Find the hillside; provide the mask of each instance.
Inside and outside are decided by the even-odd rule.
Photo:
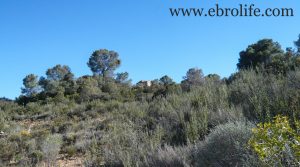
[[[24,78],[20,96],[14,100],[0,98],[0,166],[112,166],[173,167],[212,166],[216,167],[237,166],[300,166],[300,67],[300,36],[295,49],[291,48],[283,50],[279,44],[270,39],[264,39],[248,46],[245,50],[241,51],[237,66],[238,71],[227,78],[222,78],[216,74],[204,75],[200,68],[192,68],[188,70],[181,83],[175,83],[167,74],[159,79],[132,84],[128,72],[114,73],[121,64],[121,60],[117,52],[104,49],[94,51],[87,63],[93,74],[75,78],[70,68],[66,65],[57,65],[46,70],[45,76],[28,75]]]

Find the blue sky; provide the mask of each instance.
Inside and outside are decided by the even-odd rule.
[[[0,87],[0,96],[13,98],[19,95],[22,84],[22,79],[28,74],[33,73],[40,76],[44,76],[46,69],[58,64],[69,65],[76,77],[91,73],[86,64],[90,55],[94,50],[104,48],[116,51],[120,54],[122,64],[118,71],[127,71],[134,82],[159,78],[167,74],[179,83],[188,69],[192,67],[198,67],[204,70],[204,74],[215,73],[225,77],[236,71],[236,66],[239,56],[239,52],[258,40],[264,38],[271,38],[280,43],[283,48],[293,46],[293,41],[297,39],[300,29],[300,0],[218,0],[219,4],[228,7],[236,7],[239,3],[248,4],[254,3],[257,7],[294,7],[295,17],[264,18],[246,17],[223,17],[219,18],[199,17],[171,17],[169,13],[169,7],[212,7],[217,1],[206,0],[84,0],[0,0],[0,74],[1,78]]]

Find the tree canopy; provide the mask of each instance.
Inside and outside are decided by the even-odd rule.
[[[118,83],[129,84],[130,84],[131,80],[130,81],[128,72],[124,72],[120,73],[117,73],[116,80]]]
[[[75,85],[76,83],[74,79],[74,75],[71,71],[70,67],[69,67],[65,65],[57,65],[53,67],[48,69],[46,72],[46,79],[45,77],[41,77],[39,81],[40,86],[43,88],[44,92],[45,93],[51,96],[55,96],[59,94],[63,94],[67,95],[74,94],[76,91],[76,87]]]
[[[40,91],[38,83],[38,76],[37,76],[33,74],[31,74],[27,75],[23,80],[23,83],[24,87],[20,90],[22,90],[22,94],[24,94],[26,96],[31,96],[36,94]]]
[[[58,81],[61,80],[72,80],[74,76],[71,71],[70,67],[69,67],[65,65],[59,65],[61,64],[54,66],[53,68],[49,68],[46,72],[47,79],[50,80]]]
[[[254,44],[250,45],[246,48],[246,50],[240,52],[240,57],[237,66],[239,70],[244,69],[254,68],[261,65],[265,65],[272,62],[272,58],[279,55],[283,55],[284,51],[281,48],[280,44],[276,42],[275,42],[271,39],[263,39]]]
[[[299,53],[300,51],[300,36],[299,34],[298,40],[294,42],[298,50]]]
[[[181,83],[184,90],[191,90],[189,89],[193,86],[198,86],[202,84],[204,80],[204,75],[201,69],[196,68],[192,68],[187,71],[186,76],[183,77],[184,80]]]
[[[110,51],[106,49],[101,49],[93,52],[87,64],[90,68],[94,75],[99,75],[105,77],[112,77],[115,69],[120,66],[121,60],[119,59],[119,55],[118,53],[114,51]]]
[[[173,79],[166,75],[162,77],[158,80],[164,85],[169,85],[174,84],[174,81],[172,80]]]

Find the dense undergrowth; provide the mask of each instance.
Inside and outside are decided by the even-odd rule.
[[[39,79],[32,74],[25,77],[21,96],[13,101],[3,98],[0,102],[0,166],[40,166],[44,164],[56,167],[58,158],[82,157],[84,166],[112,166],[169,167],[210,166],[220,167],[233,166],[299,166],[300,156],[299,142],[300,90],[300,61],[299,52],[289,49],[283,52],[279,45],[271,40],[262,40],[257,43],[249,46],[245,51],[241,52],[238,67],[239,71],[228,78],[221,79],[215,74],[204,76],[200,70],[196,68],[190,69],[180,84],[173,82],[171,78],[165,76],[158,80],[153,80],[150,86],[142,82],[133,86],[128,79],[128,73],[119,73],[117,77],[113,77],[113,71],[120,63],[116,52],[104,50],[95,51],[91,57],[88,63],[95,75],[74,78],[69,67],[58,65],[46,71],[46,76]],[[104,59],[100,59],[104,54],[110,63],[103,63]],[[107,64],[111,68],[100,68]]]

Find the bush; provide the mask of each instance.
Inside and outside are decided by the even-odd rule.
[[[37,151],[32,152],[30,156],[31,160],[31,164],[35,165],[42,161],[43,157],[43,153],[41,151],[35,150]]]
[[[0,146],[1,150],[6,150],[4,151],[0,151],[0,158],[3,164],[7,163],[12,159],[13,159],[15,155],[17,150],[16,149],[15,145],[12,143],[3,138],[0,138]]]
[[[238,76],[230,85],[230,101],[237,106],[242,106],[244,116],[250,120],[262,122],[266,122],[272,119],[272,117],[276,115],[280,112],[284,111],[285,104],[287,101],[281,98],[285,96],[280,93],[285,90],[283,89],[284,83],[278,76],[271,75],[267,75],[262,72],[258,72],[254,70],[250,70],[246,71],[241,71]]]
[[[252,163],[258,162],[255,160],[247,148],[247,143],[251,136],[251,129],[253,126],[253,124],[244,122],[230,122],[232,123],[227,123],[223,125],[219,125],[213,129],[209,135],[205,139],[205,140],[197,144],[194,155],[195,165],[198,166],[212,166],[221,167],[241,166],[249,164],[249,159],[253,158]]]
[[[8,124],[7,117],[7,116],[5,112],[0,109],[0,131],[5,131],[5,130],[7,127],[7,122]]]
[[[150,167],[190,167],[191,165],[191,157],[192,150],[190,146],[184,147],[175,147],[167,146],[164,148],[160,148],[156,151],[154,151],[148,154],[145,161],[141,166]]]
[[[296,131],[290,126],[288,118],[280,116],[276,116],[272,123],[261,123],[257,125],[257,128],[252,129],[253,137],[248,141],[252,149],[257,153],[259,157],[266,165],[271,166],[300,166],[300,136],[299,132],[300,128],[300,123],[298,120],[296,123]]]
[[[43,113],[42,112],[42,108],[41,110],[42,106],[41,106],[37,103],[30,102],[32,103],[28,103],[26,106],[26,110],[29,114],[34,115]]]
[[[61,135],[57,134],[55,134],[47,137],[44,141],[42,146],[42,150],[44,154],[45,159],[46,157],[46,161],[48,165],[48,166],[55,165],[55,161],[58,156],[60,149],[60,148],[62,144],[62,139]]]
[[[66,148],[66,152],[68,156],[68,157],[72,157],[76,154],[77,150],[75,146],[69,146],[67,147]]]

